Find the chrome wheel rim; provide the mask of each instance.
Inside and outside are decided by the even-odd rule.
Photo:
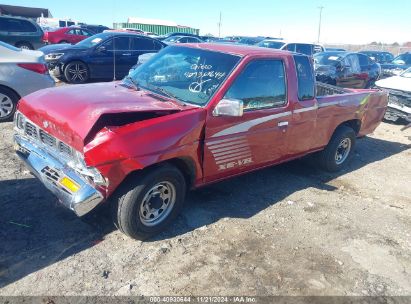
[[[166,181],[158,183],[149,190],[147,192],[144,197],[140,206],[139,215],[141,222],[146,226],[154,226],[159,224],[165,220],[171,212],[174,206],[176,199],[176,191],[175,186],[171,183]]]
[[[14,105],[10,97],[4,94],[0,93],[0,117],[3,118],[10,116],[12,114],[14,107]]]
[[[335,156],[335,161],[337,165],[339,165],[343,163],[347,158],[350,152],[351,148],[351,140],[350,138],[346,138],[342,140],[338,146],[337,149]]]
[[[85,65],[80,63],[75,63],[77,64],[72,64],[68,66],[68,68],[69,80],[73,82],[84,82],[86,79],[87,81],[87,73],[88,73],[87,69]]]
[[[27,45],[23,45],[19,48],[26,50],[31,50],[30,47],[27,46]]]

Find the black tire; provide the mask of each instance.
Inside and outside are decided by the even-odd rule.
[[[73,61],[69,63],[64,67],[64,76],[67,82],[73,84],[79,84],[86,83],[89,79],[89,71],[88,67],[84,62],[80,61]]]
[[[334,133],[330,141],[323,151],[319,152],[317,155],[317,159],[319,164],[321,168],[329,172],[336,172],[342,169],[350,160],[352,156],[355,147],[356,139],[356,135],[355,131],[351,128],[347,126],[340,126]],[[344,148],[346,142],[348,146],[349,144],[348,150]]]
[[[12,121],[14,114],[16,110],[17,103],[20,98],[15,92],[10,89],[6,87],[1,87],[0,85],[0,122]]]
[[[34,47],[28,42],[18,42],[17,44],[16,42],[16,47],[23,49],[32,50],[34,50]]]
[[[111,200],[112,206],[112,214],[114,223],[119,230],[130,237],[139,240],[143,240],[157,234],[165,229],[177,216],[180,212],[185,199],[186,189],[186,183],[183,175],[178,169],[170,165],[163,165],[147,172],[143,172],[127,180],[116,193]],[[153,210],[158,207],[157,211],[160,221],[149,223],[155,219],[150,217],[144,206],[153,207]],[[161,207],[165,205],[166,199],[161,198],[153,189],[163,189],[162,195],[169,195],[171,198],[174,190],[174,200],[170,198],[164,210],[160,212]],[[174,189],[170,191],[169,185],[173,185]],[[158,188],[158,185],[162,185],[166,188]]]

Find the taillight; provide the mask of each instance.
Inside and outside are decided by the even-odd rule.
[[[48,72],[47,66],[45,64],[37,63],[22,63],[20,64],[16,64],[20,67],[37,73],[42,74],[47,74]]]
[[[46,43],[48,42],[48,32],[46,32],[43,34],[42,41]]]

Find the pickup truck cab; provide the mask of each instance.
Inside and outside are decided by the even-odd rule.
[[[91,84],[43,90],[25,97],[20,101],[15,120],[15,146],[17,153],[44,185],[56,194],[62,203],[81,217],[103,202],[108,202],[113,210],[113,219],[120,230],[133,238],[144,239],[161,231],[176,217],[182,207],[186,191],[248,172],[301,157],[316,151],[319,165],[332,172],[340,169],[350,160],[357,138],[374,131],[384,116],[387,104],[387,93],[377,90],[349,90],[316,83],[310,58],[305,55],[259,47],[203,43],[172,46],[166,48],[139,67],[121,82]]]

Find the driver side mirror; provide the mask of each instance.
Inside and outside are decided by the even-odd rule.
[[[239,117],[243,116],[243,102],[242,100],[234,99],[228,99],[224,98],[219,102],[213,111],[213,116],[224,116]]]

